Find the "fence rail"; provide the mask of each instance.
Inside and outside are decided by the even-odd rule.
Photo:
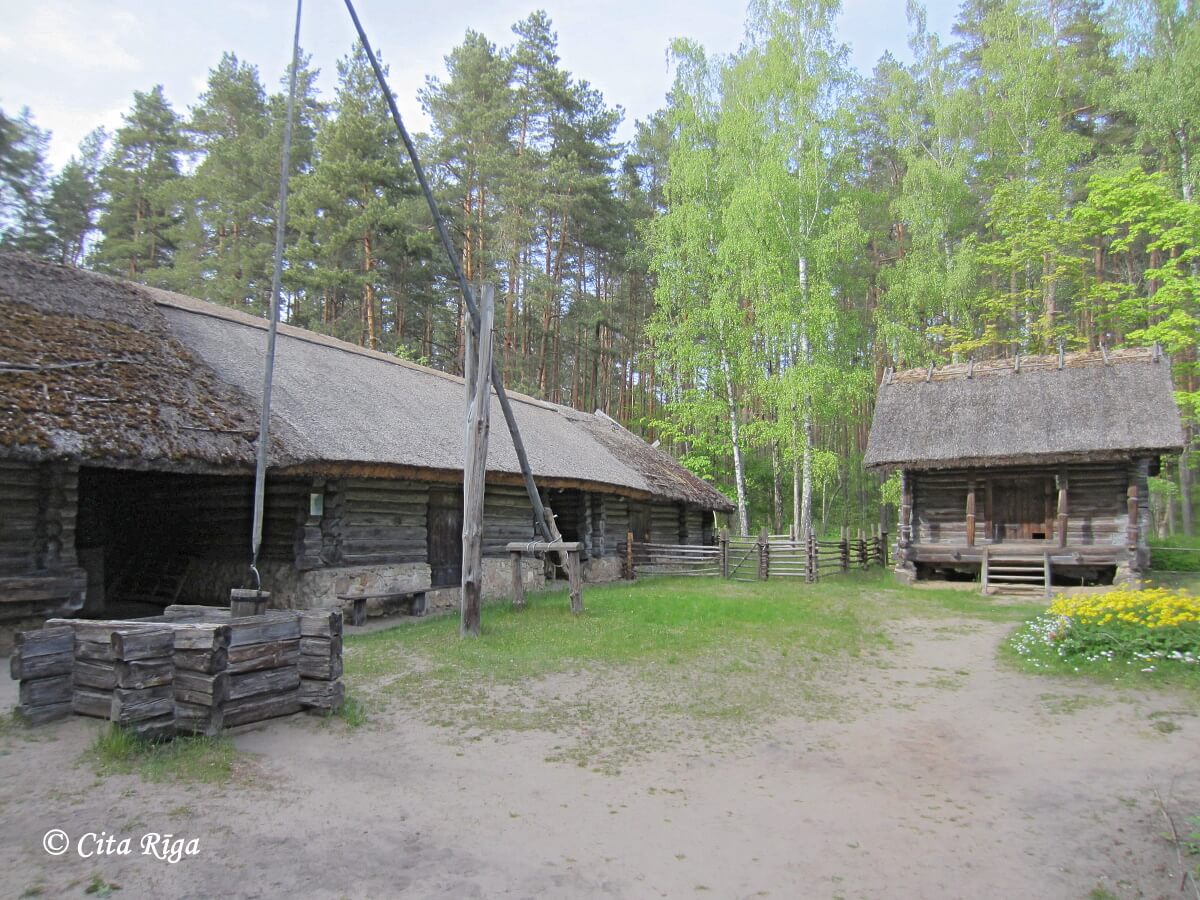
[[[876,526],[868,535],[860,529],[855,538],[848,529],[843,529],[839,541],[819,540],[810,534],[798,541],[790,535],[772,535],[764,530],[757,538],[732,537],[724,530],[715,545],[684,545],[635,542],[631,533],[627,535],[624,559],[625,577],[633,578],[638,574],[662,574],[719,577],[740,581],[756,581],[774,578],[801,578],[810,583],[831,575],[888,564],[888,533]]]

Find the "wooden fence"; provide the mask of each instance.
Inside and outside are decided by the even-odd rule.
[[[848,528],[843,529],[838,540],[819,540],[810,534],[798,542],[787,535],[771,535],[764,530],[757,538],[732,536],[726,531],[721,532],[716,545],[676,545],[635,542],[631,533],[627,534],[624,558],[624,576],[631,579],[640,574],[661,574],[718,577],[741,581],[758,581],[773,578],[802,578],[809,584],[827,576],[875,566],[887,567],[888,561],[888,533],[876,527],[868,535],[861,530],[854,537]]]

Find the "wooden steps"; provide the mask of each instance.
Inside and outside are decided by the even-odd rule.
[[[1007,555],[996,552],[993,548],[984,546],[981,568],[981,592],[985,595],[996,593],[1051,596],[1051,563],[1049,550],[1040,557],[1028,553]]]

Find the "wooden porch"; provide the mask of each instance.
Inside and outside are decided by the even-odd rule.
[[[982,593],[989,594],[998,589],[1004,592],[1035,592],[1048,597],[1052,592],[1054,573],[1094,570],[1117,566],[1131,558],[1129,549],[1123,546],[1099,545],[1059,546],[1056,541],[1016,541],[978,545],[930,544],[912,544],[912,561],[917,564],[958,569],[976,569]]]

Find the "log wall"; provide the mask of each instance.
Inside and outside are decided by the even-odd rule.
[[[76,544],[78,497],[78,467],[65,462],[31,463],[13,460],[0,461],[0,620],[22,619],[55,610],[76,610],[83,604],[86,575],[78,567]]]
[[[1010,535],[1014,524],[1001,521],[1004,516],[995,497],[995,481],[1016,479],[1028,486],[1028,502],[1043,511],[1045,540],[1058,543],[1057,494],[1053,489],[1057,478],[1065,474],[1068,487],[1067,546],[1125,546],[1128,523],[1127,494],[1131,463],[1119,463],[924,472],[908,472],[913,492],[913,541],[918,544],[967,544],[967,501],[969,481],[976,481],[976,524],[974,542],[976,546],[994,543],[997,525],[1005,525]],[[1148,520],[1148,459],[1131,464],[1144,520],[1140,533],[1144,542]]]

